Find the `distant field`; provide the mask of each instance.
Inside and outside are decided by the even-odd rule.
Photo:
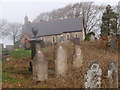
[[[114,61],[117,65],[118,63],[118,52],[113,52],[107,49],[105,45],[105,43],[102,43],[98,41],[94,41],[96,42],[81,42],[80,45],[81,48],[84,56],[84,62],[81,68],[80,68],[76,70],[69,67],[72,60],[72,56],[74,48],[74,45],[70,43],[71,44],[66,45],[68,53],[68,70],[69,70],[68,74],[66,78],[57,77],[53,76],[48,78],[49,79],[45,81],[47,82],[42,82],[35,85],[32,82],[32,73],[30,72],[28,72],[29,60],[31,60],[30,56],[30,52],[32,51],[18,50],[14,50],[9,52],[10,55],[6,58],[9,58],[9,60],[4,60],[3,63],[3,68],[2,72],[3,78],[3,88],[8,88],[6,87],[13,88],[20,88],[18,87],[25,88],[84,88],[84,75],[88,67],[91,63],[95,61],[99,63],[101,68],[102,68],[103,72],[102,79],[102,88],[106,88],[107,86],[109,89],[109,85],[107,85],[107,82],[105,78],[104,77],[106,76],[104,76],[108,66],[108,62]],[[54,63],[55,58],[54,54],[56,53],[56,46],[55,48],[51,47],[47,47],[44,49],[42,49],[43,52],[47,58],[48,61],[51,62],[53,61]]]

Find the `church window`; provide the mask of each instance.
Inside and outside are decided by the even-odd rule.
[[[76,39],[78,37],[77,33],[76,35]]]
[[[55,42],[55,38],[53,36],[53,42]]]
[[[70,38],[68,34],[67,36],[67,40],[71,39]]]

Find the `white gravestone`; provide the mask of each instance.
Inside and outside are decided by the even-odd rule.
[[[95,62],[91,64],[87,71],[85,75],[85,85],[84,83],[85,88],[100,88],[101,86],[101,79],[102,71],[98,63]]]

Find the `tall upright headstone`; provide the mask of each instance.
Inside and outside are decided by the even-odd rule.
[[[65,48],[61,43],[58,47],[56,54],[58,54],[56,56],[55,65],[56,75],[59,76],[65,76],[67,72],[67,52]]]
[[[108,66],[107,75],[108,82],[109,84],[109,88],[118,88],[118,71],[116,66],[114,62],[110,62]]]
[[[83,56],[82,51],[80,47],[81,46],[76,45],[75,48],[75,50],[73,56],[73,67],[78,68],[82,66],[83,60]]]
[[[98,63],[95,62],[91,64],[86,73],[84,77],[85,79],[85,80],[84,84],[85,88],[100,88],[101,86],[101,79],[102,71]]]
[[[34,82],[41,81],[43,81],[47,79],[48,77],[48,62],[45,57],[41,50],[40,49],[40,45],[38,44],[36,44],[36,54],[33,60],[33,64],[32,62],[33,66],[33,78]]]

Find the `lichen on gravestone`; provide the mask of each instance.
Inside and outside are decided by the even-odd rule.
[[[101,79],[102,71],[98,63],[97,62],[93,62],[89,67],[84,77],[85,80],[84,85],[85,88],[100,88],[101,86]]]
[[[108,63],[107,77],[110,89],[111,88],[117,88],[118,86],[118,71],[116,66],[114,62],[112,62]]]
[[[82,51],[80,47],[81,46],[76,45],[75,48],[73,56],[73,66],[74,68],[78,68],[82,66],[83,60],[83,56]]]
[[[45,57],[41,50],[40,49],[40,45],[38,44],[36,44],[36,54],[32,63],[33,65],[33,80],[34,82],[41,81],[45,81],[48,77],[48,62]]]
[[[65,76],[67,72],[67,52],[64,46],[62,45],[64,44],[59,44],[56,54],[55,67],[57,77],[58,76]]]

